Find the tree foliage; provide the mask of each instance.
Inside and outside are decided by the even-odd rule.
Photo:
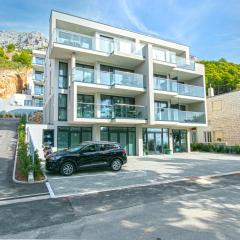
[[[32,56],[30,52],[27,50],[23,50],[19,53],[15,53],[12,58],[12,61],[20,63],[23,65],[30,67],[31,65],[32,60]]]
[[[211,61],[203,60],[199,62],[205,65],[206,86],[207,88],[211,85],[214,89],[220,88],[224,88],[234,90],[240,90],[240,64],[238,64],[226,61],[223,57],[217,61]]]
[[[15,44],[11,44],[7,45],[7,52],[10,52],[8,53],[15,51],[16,47]]]

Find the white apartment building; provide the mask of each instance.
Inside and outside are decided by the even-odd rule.
[[[32,72],[28,78],[28,89],[27,94],[30,94],[32,97],[31,101],[26,102],[26,105],[38,107],[43,107],[44,86],[44,69],[45,63],[46,51],[42,50],[33,50],[32,55],[33,55],[32,60]]]
[[[196,63],[190,55],[188,46],[183,45],[142,34],[96,22],[59,12],[53,10],[50,17],[49,44],[46,57],[44,100],[44,124],[48,125],[48,130],[43,135],[43,141],[49,141],[59,149],[73,147],[86,140],[107,140],[121,143],[129,155],[160,154],[170,150],[174,152],[183,152],[190,151],[190,130],[199,126],[206,126],[206,102],[204,68],[202,64]]]

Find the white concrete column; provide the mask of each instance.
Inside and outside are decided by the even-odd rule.
[[[136,154],[139,156],[143,156],[143,130],[142,126],[137,126],[136,129]]]
[[[146,71],[145,70],[146,76],[146,85],[147,97],[147,101],[146,105],[147,105],[148,118],[148,122],[149,124],[153,124],[155,120],[154,115],[155,117],[154,110],[154,90],[153,73],[153,69],[152,50],[152,46],[151,44],[147,44],[146,49]]]
[[[101,116],[101,105],[100,107],[101,103],[101,98],[100,93],[95,93],[94,98],[95,110],[94,114],[95,118],[100,118]]]
[[[92,47],[96,49],[94,50],[100,50],[100,34],[97,32],[95,32],[94,36],[94,40],[93,44],[95,45]]]
[[[71,76],[70,81],[73,82],[74,80],[75,74],[76,60],[76,54],[74,53],[72,53],[71,58]]]
[[[94,126],[93,124],[92,131],[92,140],[95,141],[100,141],[100,126],[95,124]]]
[[[95,69],[94,74],[94,82],[100,84],[101,81],[100,76],[101,78],[100,71],[100,65],[97,61],[94,66],[94,71]]]
[[[190,129],[187,129],[187,152],[191,152],[191,133]]]
[[[190,64],[190,56],[189,49],[187,49],[185,53],[186,60],[186,64]]]

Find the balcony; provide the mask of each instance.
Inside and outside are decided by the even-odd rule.
[[[197,112],[185,111],[181,111],[177,109],[165,108],[155,108],[155,120],[158,121],[169,121],[183,123],[197,123],[204,124],[206,120],[205,119],[205,113],[203,112]]]
[[[204,87],[197,86],[185,84],[178,83],[178,94],[181,95],[187,96],[196,97],[204,98]]]
[[[35,57],[37,58],[33,59],[32,64],[37,65],[44,65],[45,61],[45,59],[43,58]]]
[[[166,49],[157,47],[153,47],[153,60],[155,60],[159,62],[161,62],[161,64],[165,65],[171,68],[175,68],[175,67],[184,69],[189,70],[195,71],[195,62],[193,58],[190,58],[190,63],[188,64],[187,65],[186,58],[179,56],[176,55],[176,52],[171,51]]]
[[[176,63],[178,68],[182,68],[188,70],[195,71],[195,62],[194,60],[190,58],[190,62],[188,65],[186,62],[186,58],[178,56],[176,56]]]
[[[32,77],[34,81],[44,82],[44,74],[43,73],[41,74],[35,74],[37,73],[33,74],[33,77]]]
[[[177,81],[173,80],[166,79],[157,77],[154,77],[154,89],[156,90],[170,92],[176,92],[177,94],[178,89],[178,85]]]
[[[55,42],[75,47],[80,48],[103,52],[109,54],[116,52],[133,55],[139,56],[143,57],[142,50],[143,46],[142,44],[138,44],[133,41],[127,39],[119,38],[108,38],[110,39],[100,37],[98,38],[91,36],[84,35],[59,29],[56,29],[55,34],[55,38],[53,42]]]
[[[144,76],[141,74],[134,73],[121,71],[109,72],[99,71],[92,69],[88,69],[80,67],[75,67],[75,73],[73,79],[76,82],[80,85],[82,90],[87,89],[85,90],[96,92],[97,90],[106,91],[105,93],[109,93],[110,88],[113,94],[122,94],[124,89],[124,94],[128,94],[131,96],[137,95],[144,92],[145,85]]]
[[[155,77],[154,78],[154,90],[167,92],[172,95],[172,93],[177,93],[174,95],[180,95],[184,96],[195,97],[204,98],[204,87],[197,86],[179,83],[177,81],[173,80]]]
[[[139,123],[145,123],[147,117],[146,110],[145,106],[136,105],[120,104],[108,105],[89,103],[78,102],[77,105],[77,119],[90,119],[86,121],[88,121],[92,118],[93,122],[98,122],[99,118],[100,122],[104,122],[104,120],[108,120],[116,122],[125,123],[123,122],[136,124]]]

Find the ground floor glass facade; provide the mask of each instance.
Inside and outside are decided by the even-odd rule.
[[[104,141],[109,141],[116,142],[120,143],[127,153],[127,155],[136,155],[136,130],[135,128],[125,127],[101,127],[101,140]]]
[[[92,139],[92,128],[90,127],[76,127],[60,126],[62,127],[58,127],[57,138],[57,146],[58,150],[60,150],[66,148],[74,147],[80,144],[81,142],[86,141],[91,141]]]
[[[169,129],[163,128],[144,128],[143,131],[143,143],[144,153],[147,154],[155,154],[164,153],[166,149],[169,149]]]

